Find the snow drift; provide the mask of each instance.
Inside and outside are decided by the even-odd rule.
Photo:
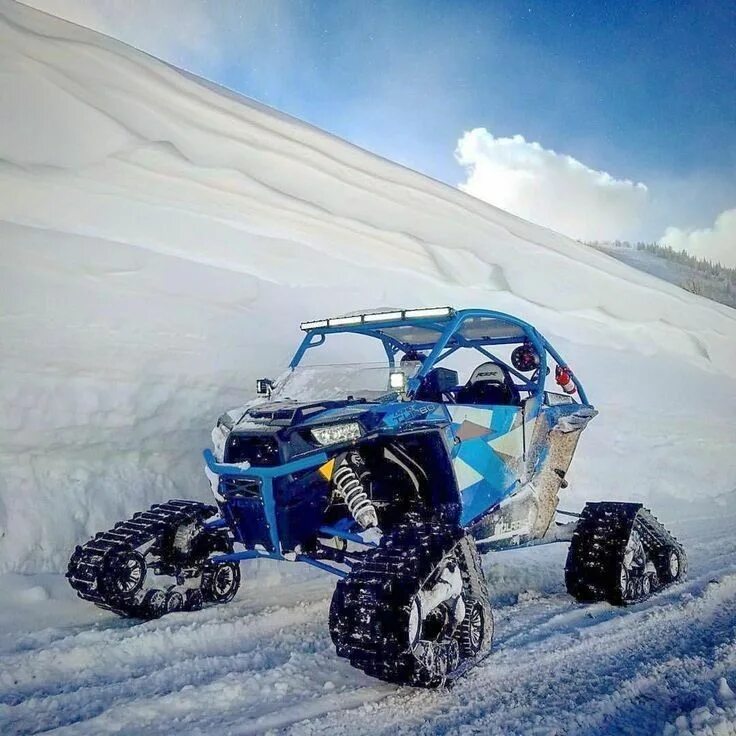
[[[7,0],[0,0],[0,507],[0,570],[60,570],[75,542],[154,501],[177,495],[195,497],[207,494],[199,453],[219,412],[250,397],[255,377],[279,372],[298,338],[298,321],[380,304],[482,306],[520,314],[561,345],[602,415],[584,439],[571,472],[574,504],[586,497],[643,498],[672,500],[715,497],[733,489],[736,465],[733,442],[736,411],[736,313],[639,272],[560,235],[528,223],[444,185],[372,155],[291,118],[189,76],[123,44]]]

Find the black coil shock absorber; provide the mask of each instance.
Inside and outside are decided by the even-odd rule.
[[[343,498],[348,510],[358,524],[364,529],[378,526],[378,519],[376,509],[369,495],[366,486],[369,479],[369,475],[362,458],[358,452],[352,451],[346,454],[339,463],[333,475],[334,488]]]

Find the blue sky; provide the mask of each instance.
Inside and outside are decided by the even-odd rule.
[[[376,152],[530,218],[577,236],[590,237],[591,230],[538,211],[532,199],[555,196],[582,197],[579,204],[590,207],[612,192],[618,204],[607,213],[609,222],[619,219],[622,228],[602,227],[600,236],[659,238],[667,226],[677,226],[685,236],[691,228],[712,228],[717,215],[736,206],[736,4],[731,0],[359,0],[86,0],[26,0],[48,10],[99,29]],[[531,154],[537,184],[532,190],[505,195],[510,178]],[[459,139],[473,129],[486,129],[466,146],[464,168],[455,158]],[[563,155],[576,159],[588,173],[578,171]],[[616,186],[600,181],[603,173],[610,175]],[[581,188],[592,186],[588,200]]]
[[[518,133],[604,169],[639,179],[654,170],[676,174],[707,170],[733,173],[736,163],[736,29],[733,2],[549,2],[415,0],[408,2],[328,2],[314,0],[271,4],[271,10],[254,14],[260,31],[246,47],[235,42],[218,74],[223,83],[375,150],[381,150],[450,182],[459,175],[452,153],[459,131],[479,125],[504,136]],[[232,34],[235,41],[240,30],[236,21]]]

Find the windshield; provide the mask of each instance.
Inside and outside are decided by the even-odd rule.
[[[374,401],[395,392],[389,388],[389,374],[391,370],[402,370],[408,379],[415,376],[420,367],[421,363],[413,361],[392,369],[385,363],[365,363],[298,366],[284,374],[277,380],[271,396],[273,400],[282,401],[290,400],[303,402],[308,401],[343,400],[350,398]]]

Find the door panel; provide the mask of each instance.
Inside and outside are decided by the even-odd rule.
[[[480,516],[512,492],[519,482],[523,471],[524,451],[524,425],[522,408],[514,406],[482,406],[448,405],[447,409],[452,422],[452,428],[456,443],[453,453],[453,464],[463,504],[461,522],[465,524]]]

